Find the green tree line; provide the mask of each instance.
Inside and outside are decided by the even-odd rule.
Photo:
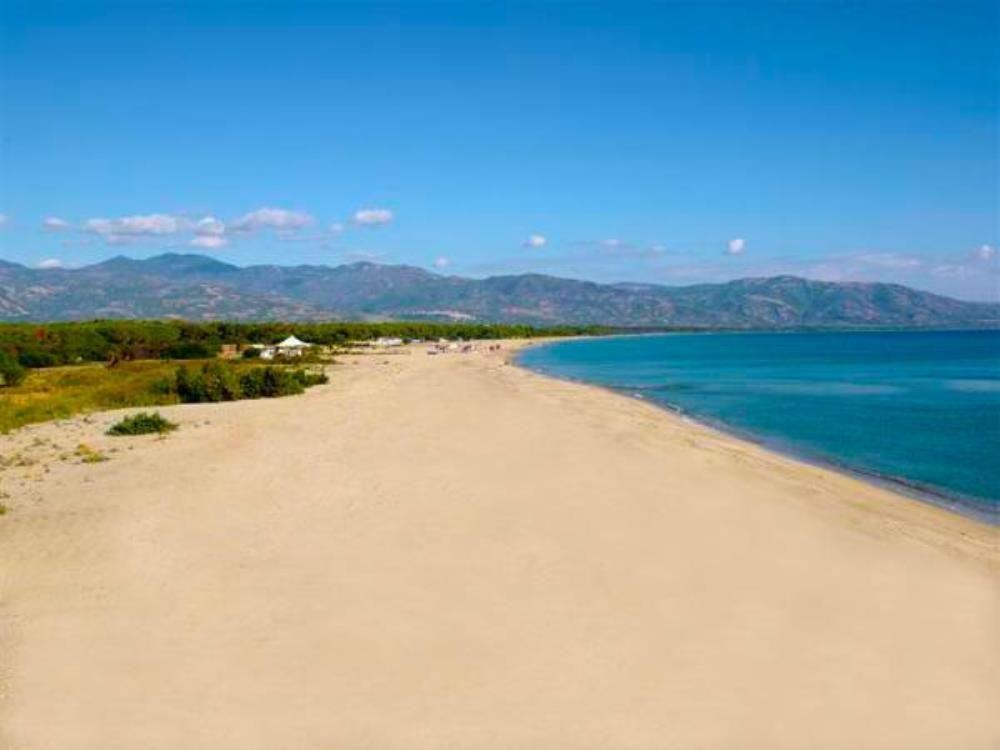
[[[0,358],[24,368],[35,368],[86,362],[126,361],[145,359],[199,359],[214,356],[222,344],[275,343],[292,334],[308,342],[323,345],[341,346],[386,337],[409,339],[483,339],[524,338],[605,333],[607,329],[591,326],[563,326],[547,328],[509,324],[410,322],[237,323],[221,321],[205,322],[110,320],[84,322],[32,323],[0,323]]]

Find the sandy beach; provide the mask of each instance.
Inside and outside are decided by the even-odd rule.
[[[121,412],[32,427],[0,438],[7,514],[0,517],[0,748],[7,750],[112,750],[373,748],[816,749],[995,750],[1000,746],[1000,571],[997,530],[823,468],[806,465],[688,422],[650,405],[588,386],[552,380],[510,365],[511,343],[501,351],[428,356],[419,347],[397,354],[352,356],[329,368],[330,383],[287,399],[160,408],[181,429],[165,438],[110,438],[103,433]],[[79,442],[106,453],[109,461],[85,464],[71,456]]]

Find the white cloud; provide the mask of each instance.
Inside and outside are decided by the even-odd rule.
[[[330,224],[328,228],[329,233],[333,235],[338,235],[344,232],[344,225],[338,222]]]
[[[315,221],[314,217],[304,212],[276,208],[264,207],[246,214],[232,222],[231,229],[238,231],[253,231],[261,229],[292,230],[298,230],[312,225]]]
[[[361,250],[343,252],[341,256],[344,262],[349,263],[363,262],[374,263],[379,263],[385,258],[384,254],[379,252],[373,252]]]
[[[219,235],[198,235],[190,240],[190,245],[196,247],[207,249],[217,249],[226,246],[229,241],[226,237]]]
[[[743,254],[746,248],[746,240],[743,238],[735,238],[730,240],[727,244],[726,255],[739,255]]]
[[[435,268],[440,269],[447,268],[450,264],[450,259],[444,256],[440,256],[435,259],[433,264]]]
[[[531,234],[527,239],[522,242],[522,247],[537,248],[543,248],[547,243],[547,238],[540,234]]]
[[[113,219],[98,218],[88,219],[84,224],[85,230],[105,238],[109,243],[120,244],[139,237],[159,237],[173,235],[188,228],[189,223],[185,218],[164,214],[152,214],[127,216]]]
[[[931,268],[931,273],[936,276],[955,277],[961,277],[967,275],[968,269],[964,264],[942,263]]]
[[[325,242],[330,239],[330,235],[320,232],[304,233],[297,231],[286,230],[288,231],[279,231],[275,232],[275,239],[282,242],[287,242],[310,243],[308,242],[321,243]]]
[[[218,237],[224,235],[226,231],[226,226],[224,222],[212,216],[205,216],[196,223],[194,229],[195,234],[202,236],[214,236]]]
[[[975,254],[978,259],[984,261],[989,261],[996,257],[997,252],[996,248],[988,244],[982,244],[977,250]]]
[[[394,215],[391,210],[382,208],[366,208],[357,210],[354,214],[353,219],[354,223],[363,226],[377,226],[389,224],[393,221]]]
[[[4,227],[8,222],[9,221],[9,217],[5,214],[4,213],[0,213],[0,228]]]
[[[54,258],[49,258],[51,259],[46,259],[39,262],[37,267],[40,269],[55,269],[62,268],[64,265],[62,261]]]
[[[902,270],[922,267],[924,263],[923,259],[894,253],[868,253],[859,255],[855,258],[862,263],[874,266],[891,269]]]
[[[42,224],[44,230],[51,231],[63,231],[71,228],[70,223],[61,218],[53,216],[50,216],[43,219]]]
[[[599,262],[614,262],[634,259],[647,261],[654,260],[666,254],[667,250],[665,245],[657,243],[649,245],[641,245],[618,238],[609,238],[601,240],[588,240],[576,242],[572,244],[584,252],[577,257],[582,261],[595,260]]]

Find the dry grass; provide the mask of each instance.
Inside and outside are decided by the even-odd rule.
[[[155,386],[158,381],[171,378],[178,364],[170,361],[138,361],[123,363],[114,368],[91,364],[31,370],[22,385],[0,390],[0,434],[27,424],[69,417],[78,413],[135,406],[150,406],[177,403],[176,394],[158,391]]]
[[[180,365],[196,373],[205,362],[218,362],[214,360],[141,360],[121,363],[112,368],[99,363],[34,369],[29,370],[24,382],[17,386],[0,388],[0,435],[27,424],[67,418],[76,414],[130,407],[146,407],[180,403],[178,395],[165,385],[173,383],[176,371]],[[283,369],[284,365],[253,360],[248,361],[228,361],[225,365],[238,373],[271,365]]]

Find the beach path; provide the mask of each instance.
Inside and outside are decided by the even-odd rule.
[[[496,351],[431,357],[414,348],[409,353],[348,357],[330,369],[331,382],[294,398],[160,409],[182,427],[165,439],[104,437],[110,414],[0,436],[0,451],[28,451],[41,440],[121,448],[106,463],[40,462],[5,480],[11,511],[0,518],[0,747],[9,750],[521,748],[980,749],[1000,748],[1000,597],[995,530],[826,470],[800,464],[684,421],[646,404],[590,387],[550,380],[509,365]]]

